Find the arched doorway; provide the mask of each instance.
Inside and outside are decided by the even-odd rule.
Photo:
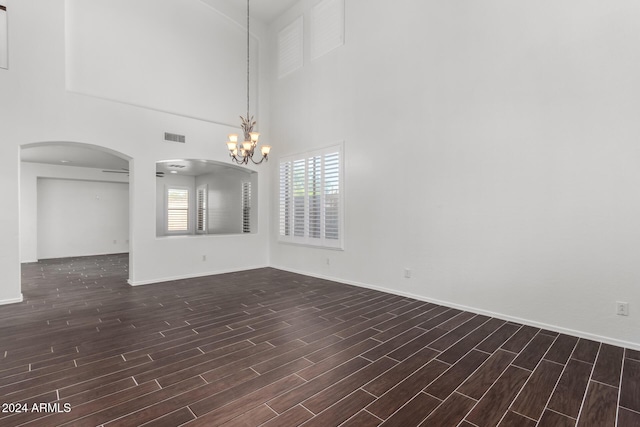
[[[131,261],[130,198],[128,176],[133,164],[129,156],[108,148],[91,144],[65,141],[50,141],[21,145],[20,191],[20,263],[33,262],[43,259],[98,255],[112,253],[128,253]]]

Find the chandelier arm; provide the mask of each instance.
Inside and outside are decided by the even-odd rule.
[[[253,163],[253,164],[258,165],[262,163],[266,160],[268,161],[268,159],[267,157],[263,155],[260,161],[256,162],[253,158],[253,156],[249,157]]]

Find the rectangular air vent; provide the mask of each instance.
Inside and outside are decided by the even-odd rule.
[[[181,135],[172,133],[165,132],[164,135],[164,140],[167,141],[172,142],[185,143],[186,139],[185,135]]]

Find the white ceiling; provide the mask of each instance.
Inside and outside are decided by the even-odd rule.
[[[185,175],[196,176],[206,174],[224,173],[225,170],[232,169],[241,170],[249,174],[254,173],[254,172],[244,167],[240,167],[230,163],[224,163],[216,161],[208,160],[181,159],[179,160],[173,160],[161,161],[156,163],[156,171],[165,173],[166,174],[171,173],[174,171],[181,175]]]
[[[129,161],[109,153],[92,148],[73,145],[62,144],[35,146],[21,149],[21,161],[28,162],[61,165],[92,168],[117,170],[128,169],[129,165]]]
[[[299,0],[250,0],[250,14],[251,18],[256,18],[266,23],[270,22],[294,5]],[[245,16],[247,4],[246,0],[230,0],[231,3],[237,8],[245,12]]]
[[[21,160],[25,162],[93,168],[110,171],[124,171],[129,169],[129,161],[112,154],[88,147],[61,144],[63,145],[46,145],[23,148],[21,152]],[[233,164],[206,160],[187,160],[182,159],[156,162],[156,171],[168,174],[174,171],[181,175],[197,176],[202,174],[221,173],[227,169],[241,169],[248,173],[254,173],[250,170]]]

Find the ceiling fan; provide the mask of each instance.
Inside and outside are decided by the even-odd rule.
[[[108,173],[116,173],[125,174],[129,175],[129,170],[125,168],[122,168],[122,170],[104,170],[101,172]],[[163,178],[165,173],[161,171],[156,171],[156,177]]]

